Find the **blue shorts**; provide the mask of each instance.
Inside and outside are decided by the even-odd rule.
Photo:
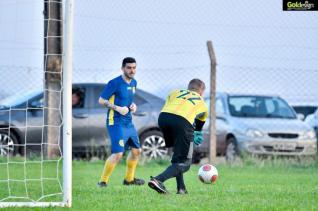
[[[133,124],[124,125],[120,124],[113,124],[115,125],[107,126],[108,133],[110,137],[111,141],[111,152],[112,154],[122,152],[131,148],[135,148],[139,149],[140,147],[139,139],[138,134]]]

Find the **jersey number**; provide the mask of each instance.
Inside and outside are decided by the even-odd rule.
[[[195,100],[199,100],[202,98],[198,97],[191,97],[189,96],[191,92],[187,90],[180,90],[180,95],[176,97],[178,98],[185,99],[189,101],[194,105],[195,105],[195,101],[194,103]]]

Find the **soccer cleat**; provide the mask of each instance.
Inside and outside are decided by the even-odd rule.
[[[98,187],[103,188],[107,187],[107,183],[105,182],[98,182],[97,185]]]
[[[184,194],[188,194],[187,190],[185,189],[179,189],[178,191],[177,189],[177,194],[184,195]]]
[[[145,181],[142,179],[140,179],[134,178],[134,180],[129,182],[126,180],[123,181],[123,185],[144,185]]]
[[[168,192],[163,183],[159,181],[153,177],[152,176],[149,182],[148,181],[148,186],[154,190],[161,194],[167,194]]]

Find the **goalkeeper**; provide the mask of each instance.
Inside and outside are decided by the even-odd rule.
[[[111,80],[105,87],[99,99],[100,104],[108,108],[108,112],[106,122],[107,128],[111,141],[111,155],[107,158],[101,178],[97,185],[100,187],[106,187],[109,181],[109,179],[116,165],[121,159],[125,149],[131,149],[126,161],[127,166],[125,179],[123,181],[123,185],[144,185],[144,180],[135,178],[135,171],[141,151],[137,132],[132,122],[132,113],[136,112],[137,107],[133,102],[133,97],[136,90],[137,82],[134,78],[136,71],[136,62],[134,58],[128,57],[123,59],[122,66],[123,74]]]
[[[203,98],[202,98],[205,87],[204,82],[198,79],[194,79],[189,82],[188,90],[176,90],[170,93],[159,116],[158,123],[160,128],[163,133],[165,141],[167,147],[173,147],[173,154],[170,166],[158,176],[152,177],[148,183],[148,186],[159,193],[168,193],[163,183],[167,180],[174,177],[176,178],[177,188],[177,194],[186,194],[187,192],[186,187],[184,183],[183,174],[189,170],[192,161],[193,147],[193,142],[197,145],[202,143],[203,139],[201,131],[206,119],[208,115],[208,110]]]

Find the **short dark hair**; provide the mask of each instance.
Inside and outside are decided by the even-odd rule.
[[[199,92],[200,90],[204,90],[205,88],[205,84],[202,80],[198,79],[194,78],[196,79],[192,79],[189,83],[188,86],[188,90],[195,91],[195,92]]]
[[[135,58],[131,57],[127,57],[123,59],[122,63],[122,67],[126,67],[124,66],[128,63],[136,63],[136,62]]]

